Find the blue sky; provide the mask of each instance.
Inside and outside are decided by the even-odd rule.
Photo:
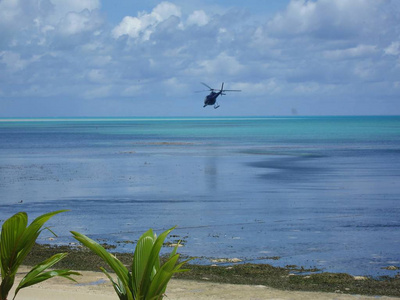
[[[400,0],[346,0],[238,1],[185,0],[170,1],[40,0],[0,0],[0,117],[131,116],[192,116],[369,115],[400,115]],[[231,93],[219,99],[220,108],[202,107],[205,93],[193,93],[204,88],[199,82],[205,82],[216,89],[224,81],[226,89],[241,89],[242,93]]]

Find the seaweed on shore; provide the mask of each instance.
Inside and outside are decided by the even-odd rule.
[[[293,266],[281,267],[276,267],[266,264],[236,264],[219,266],[211,265],[204,265],[188,264],[187,267],[191,272],[178,273],[174,277],[180,279],[236,284],[263,285],[283,290],[315,291],[370,295],[400,296],[400,278],[398,275],[394,277],[382,277],[377,279],[368,277],[355,277],[348,274],[338,273],[319,273],[303,275],[296,274],[297,271],[302,272],[315,272],[315,270],[309,270],[299,267],[295,270]],[[99,271],[99,267],[105,267],[104,263],[99,257],[80,247],[59,246],[41,245],[37,244],[33,249],[25,262],[29,265],[34,265],[40,261],[45,257],[61,251],[71,253],[66,258],[58,263],[57,267],[61,267],[78,270],[84,270]],[[131,263],[132,258],[130,253],[114,253],[118,258],[122,262],[127,265]]]

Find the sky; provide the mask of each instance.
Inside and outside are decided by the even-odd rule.
[[[0,118],[51,117],[206,116],[379,115],[400,115],[400,0],[388,0],[219,0],[168,1],[140,0],[0,0]],[[203,108],[203,100],[207,93],[200,81],[218,89],[224,81],[226,89],[241,89],[218,98],[220,106],[217,110],[210,106]]]

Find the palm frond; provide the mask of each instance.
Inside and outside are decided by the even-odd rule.
[[[145,273],[148,263],[151,252],[155,239],[154,232],[150,229],[141,236],[138,241],[135,250],[133,260],[132,269],[132,273],[134,288],[139,294],[142,289],[142,285],[143,279],[146,274]]]
[[[103,268],[102,267],[100,268],[103,272],[108,278],[111,282],[113,286],[113,287],[117,294],[120,300],[126,300],[128,299],[126,290],[122,283],[118,277],[118,282],[115,282],[115,281],[109,273],[108,271]]]
[[[17,294],[20,289],[33,285],[51,278],[57,276],[61,276],[68,279],[77,282],[69,275],[81,275],[80,273],[67,270],[55,270],[44,272],[46,270],[51,267],[58,262],[68,255],[68,253],[60,253],[54,255],[46,260],[40,263],[33,268],[31,270],[20,282],[16,290],[15,295]]]
[[[167,230],[158,236],[154,243],[150,253],[148,261],[147,261],[145,269],[143,273],[143,277],[139,287],[141,292],[145,295],[148,291],[151,281],[151,275],[156,264],[159,259],[159,254],[162,247],[165,239],[167,236],[175,227],[172,228]]]
[[[146,299],[149,299],[157,297],[163,294],[166,289],[166,287],[174,272],[173,271],[175,267],[175,265],[180,255],[176,255],[172,257],[166,262],[164,264],[157,273],[155,277],[154,277],[148,290],[146,295]]]
[[[129,300],[133,299],[132,293],[129,288],[129,270],[112,254],[108,253],[106,249],[93,240],[84,235],[74,231],[71,231],[75,239],[76,239],[106,262],[112,270],[116,273],[117,277],[121,280],[121,284],[126,291]]]
[[[157,237],[151,229],[145,232],[138,240],[133,257],[131,272],[118,260],[111,254],[106,251],[101,245],[87,237],[77,232],[72,232],[75,238],[91,250],[100,257],[113,269],[117,276],[118,283],[103,269],[103,271],[111,281],[116,292],[120,300],[141,300],[145,299],[152,300],[159,300],[163,298],[167,285],[174,273],[186,271],[181,268],[188,260],[178,264],[179,254],[176,254],[178,246],[175,247],[167,261],[161,267],[160,262],[160,251],[167,236],[175,227],[165,231]]]
[[[7,299],[8,294],[14,284],[16,272],[32,248],[42,230],[43,225],[53,216],[67,210],[60,210],[39,216],[28,226],[28,215],[24,212],[20,212],[7,219],[2,226],[0,241],[0,264],[1,272],[0,299]],[[77,273],[66,270],[62,270],[47,272],[42,272],[63,258],[66,254],[60,254],[52,257],[36,266],[28,273],[17,287],[16,295],[20,289],[50,278],[56,276],[61,276],[70,279],[69,275],[77,275]]]
[[[60,213],[68,211],[69,210],[60,210],[44,214],[36,218],[26,229],[23,233],[17,245],[18,256],[15,262],[15,266],[18,268],[22,263],[28,254],[30,252],[42,230],[43,225],[51,218],[56,215]]]

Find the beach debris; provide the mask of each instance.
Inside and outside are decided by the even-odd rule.
[[[238,258],[220,258],[216,259],[212,259],[211,262],[216,263],[235,263],[242,262],[242,260]]]
[[[400,267],[392,265],[391,266],[383,267],[380,269],[393,270],[399,270],[400,268]]]
[[[368,280],[368,277],[362,276],[353,276],[354,280],[360,280],[358,281],[364,280]]]
[[[252,287],[257,288],[268,288],[264,285],[255,285]]]
[[[178,243],[166,243],[166,246],[171,247],[182,247],[185,245]]]

